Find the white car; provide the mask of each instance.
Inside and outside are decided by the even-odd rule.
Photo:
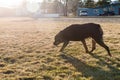
[[[87,16],[88,15],[87,11],[80,11],[80,16]]]

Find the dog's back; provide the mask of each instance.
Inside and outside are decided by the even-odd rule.
[[[103,35],[103,32],[99,24],[89,23],[85,24],[81,24],[83,25],[75,24],[71,25],[63,30],[64,31],[59,32],[63,35],[64,38],[70,41],[79,41],[89,37],[95,38],[100,37]]]

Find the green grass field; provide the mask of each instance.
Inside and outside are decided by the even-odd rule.
[[[83,18],[69,19],[44,19],[34,20],[26,18],[12,18],[14,19],[1,18],[0,21],[0,80],[120,80],[120,26],[119,19],[105,18],[87,18],[81,19]],[[70,43],[66,48],[63,54],[57,51],[61,48],[62,44],[57,47],[53,46],[54,38],[54,37],[59,31],[72,24],[76,24],[89,23],[87,22],[92,22],[101,24],[102,29],[103,27],[104,35],[104,40],[105,42],[110,48],[111,53],[114,57],[110,58],[107,53],[103,48],[98,45],[97,44],[97,49],[92,53],[91,54],[85,53],[85,51],[81,42],[70,42]],[[89,48],[90,51],[91,48],[91,39],[87,39],[87,44]]]

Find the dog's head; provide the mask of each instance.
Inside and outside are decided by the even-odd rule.
[[[53,44],[57,46],[58,45],[64,41],[62,35],[62,33],[60,32],[55,36],[55,40]]]

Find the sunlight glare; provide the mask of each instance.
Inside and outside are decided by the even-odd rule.
[[[33,13],[38,11],[40,7],[38,3],[37,2],[33,2],[31,3],[27,3],[27,5],[26,6],[28,11]]]
[[[42,2],[44,0],[27,0],[27,5],[26,6],[28,11],[34,13],[38,11],[40,7],[39,2]]]

